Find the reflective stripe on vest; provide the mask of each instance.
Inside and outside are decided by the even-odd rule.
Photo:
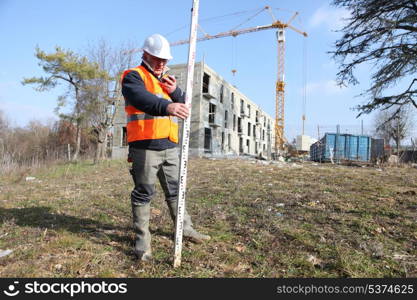
[[[135,114],[127,115],[127,123],[132,121],[143,120],[159,119],[166,118],[165,116],[154,116],[144,113],[140,114]],[[171,121],[178,123],[176,117],[171,117]]]
[[[126,98],[125,101],[125,109],[127,116],[127,141],[130,142],[143,140],[168,138],[172,142],[178,143],[178,123],[176,117],[164,116],[154,116],[147,114],[131,105]],[[138,72],[144,83],[147,91],[161,98],[171,101],[170,97],[162,88],[159,81],[145,68],[142,66],[138,66],[138,67],[127,70],[122,74],[121,80],[122,82],[124,78],[129,72],[134,71]]]

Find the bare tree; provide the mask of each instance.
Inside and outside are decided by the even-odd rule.
[[[0,160],[3,160],[5,157],[5,145],[6,137],[9,126],[9,122],[4,113],[1,109],[0,111]]]
[[[121,101],[120,80],[121,73],[126,69],[133,66],[133,53],[127,50],[133,49],[133,45],[128,43],[117,48],[111,46],[104,40],[100,40],[99,42],[88,47],[88,56],[91,61],[97,63],[101,69],[106,71],[110,76],[106,78],[99,78],[95,79],[90,82],[90,88],[84,91],[84,97],[85,101],[84,106],[85,111],[88,112],[90,125],[96,138],[97,145],[95,157],[94,161],[96,162],[106,157],[106,148],[108,141],[109,130],[113,127],[115,115],[119,106],[117,102]]]
[[[404,106],[398,112],[396,109],[386,110],[382,110],[376,115],[374,123],[375,123],[375,132],[377,136],[384,139],[388,145],[392,140],[395,144],[397,149],[397,153],[399,153],[401,142],[412,133],[414,122],[412,115],[412,110],[409,106]]]
[[[9,122],[6,116],[2,110],[0,110],[0,134],[6,129],[9,127]]]

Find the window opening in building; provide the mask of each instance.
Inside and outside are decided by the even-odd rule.
[[[206,73],[204,73],[203,78],[202,92],[204,93],[208,93],[209,92],[210,76]]]
[[[124,127],[122,129],[122,146],[128,146],[127,137],[127,129],[128,128]]]
[[[224,126],[227,130],[228,126],[228,112],[229,111],[225,110],[224,122]]]
[[[220,87],[220,103],[223,103],[224,93],[224,87],[223,83]]]
[[[209,105],[209,123],[214,124],[212,123],[216,123],[215,122],[216,107],[217,106],[211,103]]]
[[[237,115],[233,114],[233,131],[236,131],[236,116]]]
[[[267,132],[267,142],[270,143],[271,141],[271,128],[269,123],[268,121]]]
[[[221,134],[221,146],[222,152],[224,149],[225,139],[225,135],[223,131]]]
[[[234,94],[232,91],[231,96],[231,106],[233,110],[234,107]]]
[[[211,152],[212,137],[211,128],[205,128],[204,143],[204,151],[207,152]]]
[[[252,123],[248,122],[248,126],[247,135],[250,136],[251,134],[251,124]]]
[[[242,125],[242,121],[241,123],[242,118],[238,117],[238,133],[243,133]]]

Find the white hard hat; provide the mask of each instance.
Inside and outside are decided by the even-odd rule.
[[[159,34],[154,34],[146,38],[143,45],[142,50],[148,53],[153,56],[163,59],[168,59],[168,60],[172,59],[172,57],[170,51],[170,47],[169,43],[166,38]]]

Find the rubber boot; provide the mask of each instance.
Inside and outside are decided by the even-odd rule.
[[[151,242],[151,235],[149,230],[150,208],[150,204],[149,203],[138,206],[132,206],[133,222],[134,230],[136,234],[136,238],[134,252],[137,258],[143,261],[148,261],[152,259]]]
[[[186,209],[185,208],[184,217],[183,232],[183,236],[190,239],[192,241],[196,243],[202,243],[203,241],[210,240],[210,236],[200,233],[193,228],[193,224],[192,223],[191,218]],[[177,211],[177,200],[173,201],[166,201],[168,205],[171,217],[175,226]]]

